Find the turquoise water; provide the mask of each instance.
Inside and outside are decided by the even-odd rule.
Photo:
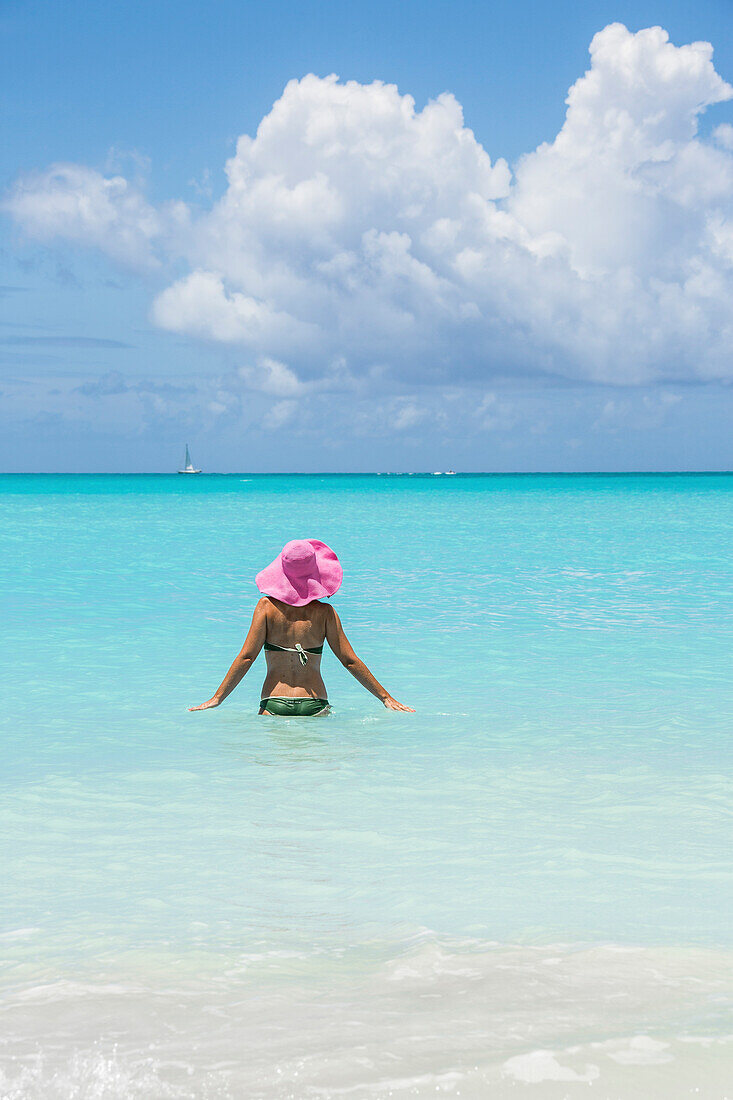
[[[733,475],[549,476],[7,476],[0,477],[3,746],[2,836],[3,1096],[348,1096],[513,1095],[519,1085],[539,1097],[585,1095],[591,1082],[613,1096],[682,1096],[705,1083],[705,1097],[723,1097],[732,1073],[730,1000],[733,946],[730,804],[733,619]],[[345,583],[334,600],[354,648],[389,690],[417,714],[389,714],[327,654],[322,662],[334,714],[318,720],[258,718],[260,662],[221,708],[192,715],[185,708],[210,697],[242,643],[256,597],[253,575],[293,537],[317,537],[334,546],[344,566]]]

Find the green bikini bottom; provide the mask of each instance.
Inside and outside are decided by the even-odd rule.
[[[314,716],[327,713],[329,709],[329,700],[307,697],[270,697],[261,700],[260,707],[260,712],[278,716]]]

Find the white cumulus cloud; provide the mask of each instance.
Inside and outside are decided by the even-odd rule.
[[[158,296],[153,305],[153,319],[163,328],[206,338],[224,343],[245,344],[250,347],[266,350],[286,349],[308,341],[314,327],[277,308],[268,302],[235,290],[227,290],[219,273],[197,270],[173,284]]]
[[[164,237],[171,237],[175,228],[185,229],[189,212],[183,203],[173,203],[159,209],[148,204],[138,186],[119,175],[107,178],[95,169],[73,164],[57,164],[44,171],[34,172],[18,180],[2,205],[23,227],[32,238],[48,241],[56,239],[101,249],[117,261],[134,266],[146,266],[154,261],[154,242]]]
[[[260,359],[255,367],[241,367],[238,372],[239,377],[243,379],[248,388],[266,394],[283,398],[290,398],[301,395],[308,391],[308,386],[298,379],[297,375],[286,364],[265,356]]]
[[[151,311],[163,328],[241,348],[244,360],[260,364],[245,380],[287,400],[339,372],[350,378],[402,384],[478,384],[522,373],[612,383],[728,378],[733,374],[733,128],[722,122],[707,141],[698,134],[701,112],[732,97],[733,90],[714,69],[710,44],[673,45],[659,26],[634,33],[614,23],[592,38],[589,69],[569,90],[565,122],[556,137],[518,160],[513,177],[504,159],[492,159],[464,122],[461,106],[450,93],[419,109],[393,85],[307,76],[289,83],[253,136],[242,136],[227,167],[227,191],[208,211],[193,218],[177,208],[155,210],[121,177],[107,179],[90,169],[67,165],[19,182],[4,205],[32,235],[94,245],[120,260],[151,252],[186,263],[189,271],[157,296]],[[407,404],[396,412],[396,425],[404,429],[422,417],[418,407]]]

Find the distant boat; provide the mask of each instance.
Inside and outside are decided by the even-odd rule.
[[[178,470],[178,474],[199,474],[203,471],[194,467],[191,461],[188,444],[186,444],[185,453],[184,467]]]
[[[454,476],[456,475],[456,471],[452,470],[445,471],[447,475]]]

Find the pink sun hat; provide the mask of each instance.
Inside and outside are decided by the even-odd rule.
[[[331,596],[338,590],[342,583],[343,571],[336,554],[323,542],[314,539],[290,540],[273,562],[256,575],[255,582],[261,592],[292,606],[302,606],[314,600]]]

